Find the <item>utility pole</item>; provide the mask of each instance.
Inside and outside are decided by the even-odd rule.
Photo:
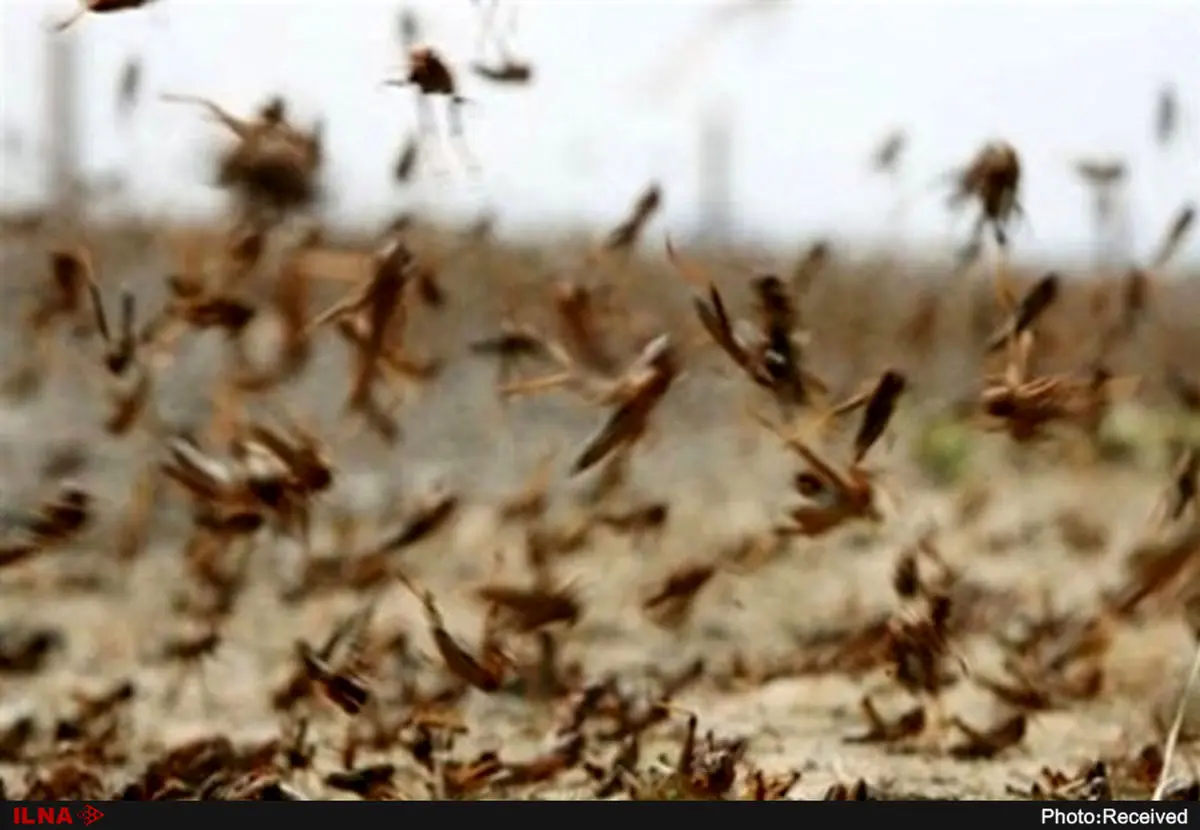
[[[700,122],[698,156],[699,234],[705,246],[726,247],[733,241],[733,153],[733,119],[726,99],[718,99],[703,109]]]
[[[81,212],[80,198],[79,108],[78,39],[73,31],[48,31],[46,35],[46,48],[47,60],[44,93],[46,141],[47,146],[49,203],[54,214],[69,222],[76,220]]]

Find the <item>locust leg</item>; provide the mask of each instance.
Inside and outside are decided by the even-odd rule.
[[[235,385],[229,377],[224,373],[217,379],[213,402],[213,410],[208,432],[215,446],[226,446],[236,436],[240,420],[240,395]]]
[[[465,99],[455,96],[448,100],[446,110],[446,116],[448,131],[448,142],[451,148],[455,152],[470,175],[478,175],[481,168],[465,138],[462,117],[462,109]]]
[[[71,27],[81,19],[88,13],[89,9],[88,5],[81,5],[81,7],[68,17],[54,24],[52,28],[54,32],[62,32]]]
[[[117,531],[116,548],[118,562],[125,564],[132,562],[144,549],[156,499],[159,481],[158,466],[151,464],[144,468],[138,477],[134,485],[129,506]]]
[[[173,318],[166,322],[156,334],[150,344],[150,363],[158,368],[167,368],[174,360],[174,350],[188,328],[187,324],[177,319]]]
[[[823,420],[832,421],[856,411],[864,406],[870,398],[874,389],[874,382],[864,386],[862,390],[830,408],[823,416]]]
[[[207,715],[211,715],[218,711],[218,702],[210,686],[207,681],[207,676],[205,670],[205,663],[202,658],[196,665],[194,669],[194,674],[200,693],[200,700],[203,712]]]
[[[364,298],[360,296],[352,296],[337,302],[309,322],[305,328],[305,335],[325,324],[362,308],[364,304]]]
[[[418,92],[416,100],[417,118],[417,140],[419,151],[423,154],[428,154],[430,161],[430,169],[436,175],[444,175],[441,143],[435,115],[431,103],[425,94]]]
[[[420,381],[428,381],[436,375],[440,367],[436,360],[422,360],[407,355],[402,351],[397,352],[384,352],[383,359],[388,365],[400,375],[411,380]]]
[[[530,395],[563,387],[571,383],[575,377],[573,372],[565,371],[530,379],[525,379],[505,384],[500,387],[499,391],[502,397],[508,397]]]
[[[474,5],[480,6],[480,26],[474,53],[482,58],[485,52],[489,38],[499,41],[499,36],[496,32],[496,18],[500,0],[486,0],[486,2],[478,2]]]
[[[952,724],[952,720],[940,695],[936,693],[922,692],[917,696],[926,713],[926,726],[922,733],[917,737],[916,744],[918,748],[927,751],[935,752],[940,750],[944,739]]]
[[[1001,245],[995,254],[994,265],[994,287],[998,304],[1003,311],[1005,315],[1011,315],[1016,309],[1018,300],[1008,279],[1007,268],[1007,248]]]

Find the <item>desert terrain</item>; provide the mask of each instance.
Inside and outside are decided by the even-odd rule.
[[[625,363],[653,333],[671,332],[685,366],[633,454],[628,482],[598,508],[586,500],[597,475],[569,476],[567,464],[604,415],[564,390],[499,402],[495,361],[470,353],[468,342],[495,331],[504,313],[550,327],[549,285],[578,267],[580,252],[566,243],[523,248],[430,230],[411,244],[440,262],[441,308],[413,302],[406,344],[445,363],[439,376],[409,388],[397,411],[402,434],[393,446],[338,417],[348,385],[348,352],[335,335],[318,332],[313,363],[283,390],[241,402],[252,417],[284,402],[326,438],[336,471],[333,486],[314,504],[314,557],[355,557],[437,489],[460,499],[450,521],[394,556],[392,565],[435,595],[449,633],[469,650],[476,648],[487,610],[474,593],[482,583],[528,583],[527,523],[503,518],[499,507],[549,458],[548,506],[537,527],[595,524],[583,542],[553,560],[554,577],[574,589],[582,610],[575,624],[553,628],[561,690],[530,669],[540,640],[511,633],[504,645],[521,670],[497,691],[458,690],[437,711],[463,728],[427,769],[418,762],[404,718],[431,707],[421,699],[457,684],[439,656],[421,602],[392,574],[367,591],[335,586],[299,599],[288,596],[301,563],[298,545],[264,531],[255,539],[243,590],[220,625],[218,644],[188,674],[160,656],[166,643],[196,629],[180,598],[195,588],[182,551],[191,525],[180,488],[161,483],[144,547],[120,557],[113,541],[140,471],[162,460],[171,431],[206,429],[222,369],[221,335],[188,331],[155,376],[154,399],[162,429],[107,436],[97,384],[101,347],[94,331],[56,331],[43,385],[0,403],[0,497],[9,531],[66,475],[94,497],[93,518],[80,535],[1,570],[0,775],[9,796],[138,797],[130,788],[165,751],[202,738],[228,738],[222,759],[308,724],[309,762],[293,765],[272,754],[251,776],[307,798],[356,798],[332,774],[392,764],[370,797],[568,798],[690,796],[670,777],[690,713],[719,738],[745,738],[732,798],[756,769],[772,778],[800,774],[787,798],[814,799],[863,781],[870,798],[1019,798],[1050,769],[1065,794],[1081,770],[1102,759],[1113,797],[1149,797],[1195,646],[1175,589],[1118,618],[1104,614],[1102,597],[1125,583],[1127,554],[1149,537],[1148,518],[1169,483],[1175,443],[1196,429],[1160,381],[1171,358],[1195,354],[1195,283],[1173,274],[1152,285],[1149,320],[1111,359],[1115,370],[1144,379],[1137,401],[1113,407],[1095,445],[1063,441],[1028,448],[974,428],[959,404],[975,394],[985,335],[999,322],[989,269],[909,264],[837,251],[801,299],[809,365],[839,398],[891,367],[910,380],[892,424],[869,458],[883,492],[881,522],[851,522],[819,538],[770,539],[798,498],[790,481],[805,465],[748,412],[772,413],[771,400],[704,339],[691,311],[687,286],[668,266],[653,232],[630,257],[595,266],[586,279],[617,285],[627,313],[607,323],[606,337]],[[924,537],[952,574],[952,649],[971,670],[931,700],[899,688],[878,648],[851,640],[901,609],[892,584],[896,561]],[[286,715],[272,705],[272,695],[296,665],[296,640],[319,644],[336,620],[370,598],[371,700],[352,717],[315,692]],[[1080,663],[1094,683],[1020,707],[974,678],[1006,683],[1002,646],[1055,617],[1081,621],[1103,616],[1104,646]],[[635,706],[650,707],[675,684],[661,718],[640,735],[640,760],[613,776],[614,759],[628,742],[597,714],[576,730],[584,745],[576,764],[528,784],[504,770],[550,753],[583,689],[608,677]],[[178,234],[162,229],[95,228],[86,234],[99,284],[132,286],[143,310],[162,305],[162,277],[178,267]],[[1086,335],[1120,309],[1121,274],[1068,280],[1037,331],[1043,371],[1075,369]],[[46,278],[46,254],[62,237],[28,230],[3,242],[4,339],[0,363],[10,375],[29,360],[21,313]],[[655,624],[641,604],[672,570],[699,561],[717,568],[676,626]],[[793,264],[777,256],[696,254],[719,282],[734,317],[750,316],[747,274],[769,269],[788,277]],[[362,262],[354,254],[314,254],[306,266],[317,279],[313,313],[352,286]],[[892,740],[856,742],[869,727],[860,704],[867,694],[887,720],[924,704],[925,728]],[[670,506],[663,526],[643,534],[608,526],[596,516],[652,502]],[[54,732],[80,715],[80,694],[94,696],[128,680],[133,696],[65,737]],[[177,770],[180,797],[229,797],[245,779]],[[456,792],[444,776],[487,752],[499,753],[500,768]],[[1173,792],[1195,778],[1187,717],[1169,777]],[[962,725],[982,733],[1021,713],[1025,731],[1010,745],[970,739]],[[833,459],[847,457],[853,417],[826,433],[821,445]],[[26,662],[16,653],[31,630],[50,634],[51,645]],[[269,353],[269,318],[247,336]],[[1016,266],[1024,285],[1041,270]]]

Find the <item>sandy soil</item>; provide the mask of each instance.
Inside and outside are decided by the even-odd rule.
[[[640,613],[639,598],[679,562],[717,555],[739,539],[769,527],[792,500],[786,485],[795,465],[774,439],[742,417],[749,385],[697,366],[673,390],[652,444],[637,459],[629,499],[663,498],[673,506],[666,532],[642,544],[600,529],[587,549],[562,561],[561,575],[578,586],[587,608],[578,625],[561,639],[564,661],[580,661],[588,679],[613,671],[634,688],[701,657],[714,677],[740,655],[752,662],[789,655],[801,639],[822,628],[868,620],[896,606],[889,583],[896,555],[924,528],[936,522],[942,555],[973,581],[1014,592],[1009,617],[1037,614],[1047,596],[1058,609],[1085,609],[1121,575],[1121,561],[1143,526],[1164,477],[1159,459],[1081,468],[1060,459],[1018,459],[1000,439],[979,438],[957,488],[931,485],[914,450],[919,418],[904,417],[877,457],[893,506],[882,528],[841,532],[820,541],[800,541],[751,573],[722,573],[699,595],[692,618],[675,633],[656,628]],[[97,523],[79,543],[32,564],[0,572],[3,625],[46,625],[62,630],[65,643],[37,673],[0,675],[5,723],[31,711],[43,729],[72,708],[71,691],[131,677],[138,689],[128,717],[129,760],[103,772],[110,787],[126,783],[156,750],[214,730],[245,740],[267,736],[279,726],[269,695],[290,666],[295,639],[319,640],[335,617],[362,601],[349,592],[290,605],[280,600],[290,553],[264,540],[252,563],[252,584],[225,632],[225,642],[204,667],[205,689],[189,684],[174,705],[167,694],[176,671],[151,659],[163,640],[183,624],[171,604],[185,582],[178,551],[182,537],[177,496],[168,496],[155,521],[154,545],[127,571],[114,565],[108,540],[147,440],[100,443],[97,409],[83,379],[86,349],[65,350],[59,371],[38,399],[0,407],[0,491],[6,510],[30,502],[36,491],[38,466],[50,450],[73,441],[91,446],[88,464],[79,477],[103,504]],[[749,759],[768,772],[803,772],[792,797],[817,798],[834,782],[864,778],[880,795],[1002,799],[1046,766],[1069,769],[1100,757],[1124,757],[1159,739],[1153,719],[1172,706],[1192,649],[1184,623],[1170,616],[1120,631],[1105,663],[1105,688],[1093,701],[1031,716],[1025,741],[990,761],[955,761],[944,751],[962,736],[949,726],[916,749],[847,744],[844,738],[864,729],[858,699],[868,691],[891,713],[910,705],[879,669],[855,678],[836,674],[782,679],[733,691],[709,676],[688,687],[675,702],[698,715],[702,728],[750,738]],[[431,319],[417,324],[431,351],[453,358],[445,374],[405,406],[403,444],[389,451],[366,435],[333,446],[342,472],[320,515],[351,511],[368,527],[403,509],[437,480],[461,491],[466,504],[455,526],[403,554],[405,566],[441,598],[450,630],[469,644],[477,638],[483,614],[470,589],[491,575],[499,552],[506,579],[524,577],[520,533],[498,521],[493,505],[520,482],[547,448],[559,447],[559,469],[598,417],[564,395],[517,403],[502,420],[491,395],[492,368],[449,351],[474,321]],[[543,749],[563,703],[471,691],[460,707],[470,731],[455,750],[459,756],[494,748],[507,760],[525,760]],[[163,382],[159,400],[166,419],[180,424],[202,418],[219,344],[195,339]],[[289,400],[321,422],[332,424],[345,384],[344,353],[332,342]],[[440,671],[419,604],[397,584],[382,600],[373,630],[381,637],[405,631],[425,659],[420,676],[437,679]],[[945,710],[981,727],[1008,712],[994,697],[964,681],[946,695]],[[322,708],[314,723],[320,771],[335,768],[347,723],[342,714]],[[550,784],[512,791],[509,796],[588,798],[596,785],[580,770]],[[1059,515],[1070,509],[1102,531],[1099,550],[1084,552],[1064,541]],[[958,644],[977,670],[999,674],[989,632],[979,631]],[[649,732],[643,764],[679,745],[683,715]],[[398,749],[387,757],[402,767],[401,790],[417,797],[425,792],[407,754]],[[581,484],[568,484],[560,468],[552,515],[568,515]],[[959,507],[966,486],[988,495],[982,512],[965,519]],[[10,793],[21,793],[26,763],[9,761],[0,770]],[[294,782],[311,796],[336,795],[307,772]],[[66,585],[63,574],[100,574],[100,586]],[[612,747],[595,746],[598,760],[611,756]],[[3,353],[16,361],[14,337]],[[333,544],[321,532],[318,549]]]

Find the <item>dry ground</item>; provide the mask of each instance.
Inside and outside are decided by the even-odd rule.
[[[1013,612],[1037,613],[1046,595],[1060,608],[1083,607],[1120,576],[1121,559],[1140,532],[1164,478],[1162,453],[1153,450],[1159,416],[1129,412],[1137,450],[1123,460],[1084,468],[1065,458],[1022,458],[998,438],[972,438],[968,450],[950,448],[953,486],[934,485],[928,474],[937,460],[919,441],[937,401],[956,398],[976,365],[969,314],[957,312],[991,295],[979,274],[938,282],[919,270],[877,264],[827,274],[816,286],[804,313],[812,322],[817,366],[844,388],[887,363],[898,363],[915,378],[911,407],[880,455],[896,515],[879,531],[841,533],[820,542],[801,542],[751,574],[721,574],[699,598],[693,619],[678,633],[663,632],[641,617],[636,599],[675,563],[715,553],[742,534],[767,528],[789,500],[785,488],[793,465],[772,437],[745,422],[743,405],[754,396],[742,379],[720,375],[714,356],[697,357],[672,393],[653,445],[636,461],[634,487],[640,495],[670,499],[674,512],[662,540],[643,546],[601,531],[590,549],[563,562],[563,574],[578,583],[587,604],[584,618],[564,641],[564,659],[582,661],[590,677],[612,670],[631,680],[684,666],[698,656],[717,671],[737,655],[778,658],[814,629],[867,618],[891,606],[890,573],[896,554],[929,521],[939,523],[941,552],[975,580],[1019,593]],[[177,509],[165,505],[156,523],[156,544],[125,574],[116,569],[106,548],[107,514],[80,544],[37,564],[0,572],[0,622],[57,626],[65,633],[65,648],[33,676],[0,676],[4,720],[33,709],[43,724],[69,708],[70,691],[130,676],[139,686],[132,712],[134,753],[127,768],[111,770],[113,785],[129,779],[153,749],[211,730],[258,738],[277,728],[268,693],[288,666],[295,638],[321,636],[333,616],[356,604],[350,595],[285,606],[278,598],[287,559],[265,547],[256,562],[254,583],[205,672],[209,693],[190,687],[172,709],[164,699],[173,672],[146,659],[177,622],[170,603],[181,585]],[[491,394],[492,368],[463,355],[462,339],[496,312],[493,285],[537,282],[571,259],[551,252],[475,252],[448,260],[449,311],[417,313],[415,342],[451,361],[447,373],[405,406],[403,445],[388,453],[367,436],[334,448],[344,471],[327,508],[352,508],[372,521],[440,479],[460,488],[470,505],[457,526],[405,554],[407,566],[444,601],[450,630],[471,640],[482,618],[468,590],[489,573],[498,550],[513,580],[523,573],[518,535],[499,525],[488,505],[517,485],[547,447],[561,447],[560,466],[597,417],[564,396],[515,403],[503,421]],[[990,762],[955,762],[936,750],[906,754],[842,742],[863,727],[856,703],[865,691],[889,688],[882,674],[785,679],[734,692],[701,680],[677,700],[717,732],[747,735],[753,761],[768,771],[801,770],[800,797],[817,797],[834,781],[861,777],[884,793],[965,798],[1000,798],[1045,766],[1073,768],[1086,759],[1127,754],[1158,739],[1154,716],[1171,707],[1191,650],[1184,624],[1169,616],[1121,633],[1108,663],[1106,689],[1094,702],[1032,717],[1025,743]],[[31,497],[46,451],[69,442],[99,442],[98,416],[80,372],[87,351],[76,347],[39,400],[0,406],[0,496],[7,508]],[[553,705],[472,692],[466,697],[467,748],[496,749],[515,760],[538,752],[554,715]],[[159,395],[166,418],[179,424],[203,418],[218,344],[193,339]],[[331,341],[303,383],[288,393],[292,403],[331,423],[346,383],[340,345]],[[125,500],[135,459],[145,453],[133,442],[95,445],[81,479],[116,510]],[[17,358],[13,311],[40,261],[41,239],[7,243],[4,254],[5,365]],[[678,328],[685,319],[682,287],[658,264],[623,274],[642,307]],[[104,239],[96,243],[103,281],[124,277],[149,286],[165,266],[157,249]],[[947,311],[927,352],[896,348],[897,337],[925,286],[944,285]],[[1152,375],[1164,349],[1185,355],[1182,302],[1167,302],[1156,333],[1122,358],[1127,366]],[[380,631],[409,631],[421,652],[433,654],[418,604],[397,585],[381,606]],[[1055,319],[1060,344],[1086,329],[1094,282],[1069,293]],[[1002,711],[991,697],[963,683],[948,697],[948,710],[985,726]],[[1064,542],[1058,517],[1066,509],[1104,530],[1101,549],[1085,553]],[[319,723],[322,767],[335,765],[344,721],[332,715]],[[537,795],[587,798],[592,785],[577,771]],[[100,571],[108,578],[99,590],[64,587],[61,574]],[[965,487],[989,494],[986,509],[966,520],[958,510]],[[677,743],[682,718],[654,731],[652,745],[666,752]],[[979,636],[962,645],[970,659],[986,670],[995,656]],[[19,792],[23,768],[0,764],[9,792]],[[569,511],[573,488],[562,486],[554,510]],[[893,709],[906,705],[897,693],[884,692],[879,702]],[[302,779],[296,786],[314,796],[323,792],[316,780]]]

